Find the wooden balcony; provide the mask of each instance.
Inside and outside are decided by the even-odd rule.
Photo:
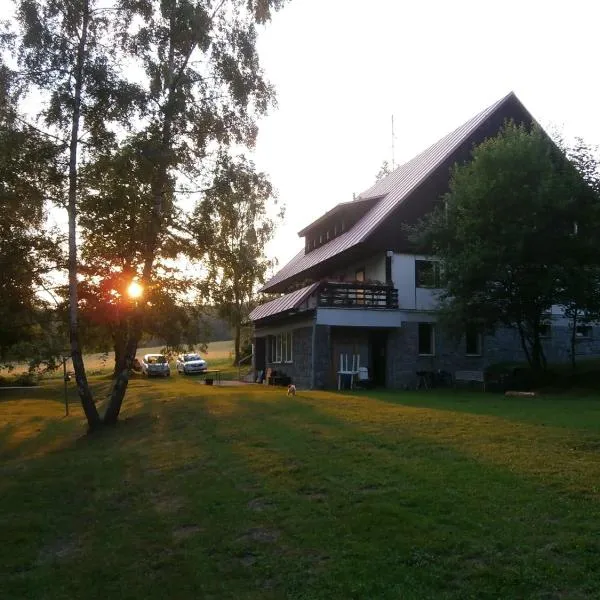
[[[347,308],[366,309],[398,309],[398,290],[389,285],[379,284],[361,283],[328,282],[322,284],[317,293],[317,303],[319,307]]]

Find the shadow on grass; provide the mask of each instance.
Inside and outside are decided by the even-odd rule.
[[[383,390],[353,393],[348,395],[357,397],[368,398],[397,405],[432,408],[482,415],[498,416],[509,420],[535,424],[596,431],[600,432],[600,394],[592,394],[584,397],[564,395],[544,395],[532,398],[506,397],[501,394],[454,390],[434,390],[414,392]]]
[[[12,541],[0,548],[0,568],[9,597],[163,598],[165,589],[177,590],[178,597],[255,598],[506,598],[597,597],[600,584],[595,562],[599,546],[594,534],[599,517],[597,500],[564,494],[561,487],[549,487],[530,470],[514,469],[510,462],[491,463],[487,454],[474,452],[480,445],[511,444],[513,439],[494,440],[496,420],[330,394],[308,394],[289,399],[282,393],[259,390],[207,389],[184,385],[165,398],[165,388],[140,385],[120,424],[98,436],[72,438],[63,450],[27,459],[0,484],[4,539]]]

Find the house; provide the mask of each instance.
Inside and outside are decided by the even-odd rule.
[[[251,314],[254,327],[254,367],[257,372],[269,369],[289,376],[297,386],[308,388],[335,387],[339,370],[352,369],[352,360],[366,368],[375,384],[395,388],[415,385],[418,371],[480,371],[490,364],[524,359],[517,333],[504,329],[491,336],[483,336],[475,331],[467,331],[461,341],[446,339],[436,324],[436,297],[439,290],[439,263],[432,257],[414,254],[401,225],[414,222],[429,212],[447,190],[451,165],[469,160],[473,146],[496,134],[507,119],[530,124],[534,119],[514,93],[510,93],[349,202],[339,204],[298,232],[304,241],[301,251],[263,286],[262,291],[281,296],[256,308]],[[548,361],[560,361],[568,359],[570,333],[566,321],[556,309],[544,343]],[[600,340],[595,340],[593,327],[582,327],[578,334],[578,351],[583,354],[600,354]]]

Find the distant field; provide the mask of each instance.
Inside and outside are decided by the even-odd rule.
[[[211,362],[219,361],[219,363],[223,361],[231,360],[233,349],[233,340],[213,342],[208,345],[207,352],[200,352],[203,358]],[[108,369],[112,367],[114,359],[114,352],[106,354],[100,353],[86,355],[85,360],[86,368],[92,371]],[[161,353],[164,346],[154,346],[156,347],[138,348],[137,357],[141,357],[146,354]]]
[[[207,361],[212,368],[224,368],[231,365],[233,354],[233,340],[213,342],[208,345],[207,352],[200,353]],[[114,352],[107,353],[100,353],[88,354],[83,357],[88,374],[101,374],[112,370],[114,362]],[[139,348],[137,354],[138,358],[150,353],[161,353],[163,346],[155,346],[157,347]],[[27,370],[27,365],[23,363],[17,366],[11,373],[16,374]],[[0,374],[8,374],[8,370],[0,370]],[[55,373],[56,377],[62,373]]]

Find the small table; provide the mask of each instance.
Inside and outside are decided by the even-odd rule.
[[[205,380],[209,379],[213,379],[217,383],[221,383],[221,370],[215,369],[207,369],[209,370],[202,371],[198,373],[199,376],[203,376]]]

